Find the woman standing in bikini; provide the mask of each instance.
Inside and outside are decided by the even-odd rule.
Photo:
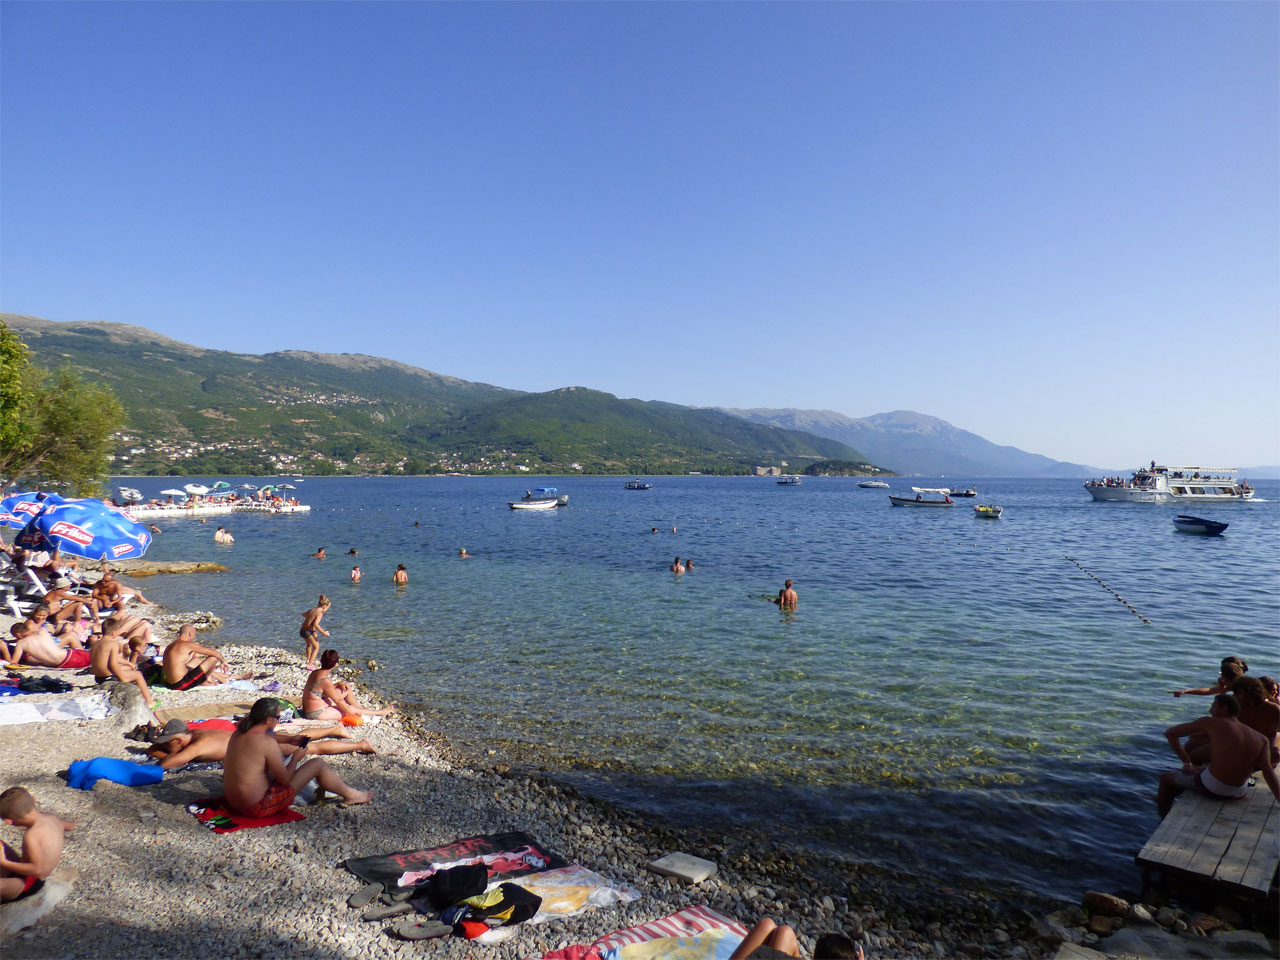
[[[316,657],[319,652],[319,642],[318,637],[321,633],[326,637],[330,636],[329,632],[321,626],[322,617],[332,604],[326,595],[320,594],[318,600],[318,604],[304,613],[303,619],[300,630],[300,636],[305,642],[305,669],[314,669],[316,665]]]
[[[351,687],[347,683],[333,681],[330,677],[331,670],[339,663],[339,654],[334,650],[325,650],[320,659],[319,668],[312,672],[304,685],[302,697],[302,717],[309,720],[339,720],[346,716],[385,716],[394,712],[393,704],[381,710],[368,710],[359,704]]]

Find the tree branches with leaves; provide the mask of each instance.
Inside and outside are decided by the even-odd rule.
[[[26,345],[6,324],[0,321],[0,479],[0,490],[20,479],[65,484],[75,493],[93,492],[106,476],[112,433],[122,424],[125,412],[109,388],[84,381],[70,366],[51,373],[31,363]]]

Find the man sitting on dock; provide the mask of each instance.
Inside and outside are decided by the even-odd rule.
[[[1280,780],[1270,762],[1270,745],[1264,736],[1239,721],[1239,703],[1231,695],[1221,694],[1214,697],[1209,716],[1167,728],[1165,734],[1174,752],[1183,762],[1182,770],[1161,773],[1156,800],[1161,818],[1168,813],[1176,796],[1184,790],[1193,789],[1210,799],[1223,800],[1241,799],[1246,795],[1248,779],[1259,769],[1276,799],[1280,802]],[[1211,745],[1211,755],[1207,767],[1196,768],[1182,743],[1182,738],[1196,734],[1207,737]]]

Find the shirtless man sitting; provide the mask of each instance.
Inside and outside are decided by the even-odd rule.
[[[11,626],[10,632],[16,641],[5,659],[10,664],[22,663],[37,666],[80,669],[90,665],[90,654],[79,645],[78,639],[72,636],[57,641],[43,629],[38,629],[29,621],[22,621]]]
[[[207,684],[219,684],[234,679],[250,679],[252,672],[233,675],[215,668],[219,663],[229,672],[231,668],[224,657],[215,649],[195,643],[196,627],[191,624],[184,624],[181,628],[177,639],[168,645],[163,654],[163,673],[165,683],[174,690],[185,690]]]
[[[1236,679],[1232,685],[1232,691],[1240,707],[1239,718],[1242,723],[1263,735],[1270,745],[1270,762],[1273,766],[1280,762],[1280,705],[1270,701],[1264,684],[1257,678],[1243,676]]]
[[[1185,789],[1192,789],[1213,799],[1223,800],[1240,799],[1246,795],[1248,779],[1259,768],[1273,795],[1280,801],[1280,780],[1270,762],[1270,745],[1264,736],[1239,721],[1239,705],[1232,695],[1221,694],[1214,697],[1209,716],[1167,728],[1165,734],[1174,752],[1183,762],[1182,770],[1161,773],[1157,801],[1161,818],[1167,814],[1175,797]],[[1196,768],[1182,743],[1182,738],[1196,734],[1206,736],[1212,745],[1208,767]]]
[[[87,615],[93,620],[95,627],[100,628],[99,603],[94,598],[75,594],[71,589],[71,581],[65,577],[60,577],[54,582],[54,586],[45,595],[43,602],[49,606],[51,617],[55,623],[80,619]]]
[[[143,675],[124,653],[126,640],[113,627],[114,617],[104,625],[104,634],[93,643],[90,653],[93,675],[99,684],[115,680],[134,683],[142,693],[146,706],[154,709],[155,701]]]
[[[150,622],[131,614],[118,613],[106,620],[102,631],[112,633],[124,639],[130,647],[129,658],[130,662],[136,665],[141,655],[154,640]]]
[[[336,794],[348,805],[364,804],[372,800],[372,793],[355,790],[343,782],[324,760],[317,757],[299,765],[310,749],[310,743],[300,745],[286,765],[280,745],[272,734],[279,721],[279,702],[272,697],[256,701],[248,715],[240,720],[228,743],[224,765],[224,790],[228,807],[244,816],[266,817],[286,809],[298,792],[309,782],[316,781],[320,789]]]
[[[129,597],[134,597],[139,602],[145,604],[151,603],[139,590],[124,585],[115,580],[114,574],[109,569],[104,571],[99,581],[93,586],[92,597],[97,600],[102,608],[122,609],[123,605]]]
[[[161,766],[166,770],[173,770],[194,762],[224,762],[232,732],[228,730],[199,728],[191,729],[182,720],[171,720],[165,725],[164,732],[157,736],[147,754],[153,758],[161,760]],[[315,755],[332,755],[353,753],[374,754],[378,752],[367,739],[354,741],[341,725],[308,730],[305,735],[272,734],[279,744],[283,755],[290,756],[303,746],[309,744],[308,753]],[[334,738],[319,742],[323,738]]]
[[[9,902],[34,895],[57,866],[62,854],[64,834],[76,828],[74,823],[38,810],[34,799],[28,791],[21,787],[11,787],[0,794],[0,819],[9,824],[25,829],[21,855],[17,853],[5,842],[0,858],[0,901]]]

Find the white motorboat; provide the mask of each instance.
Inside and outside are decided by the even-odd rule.
[[[639,478],[629,481],[625,484],[625,489],[630,490],[648,490],[652,488],[653,485],[641,479]]]
[[[912,487],[915,497],[903,497],[890,495],[891,506],[910,507],[953,507],[953,502],[950,498],[950,488],[926,488]],[[940,495],[926,499],[925,494]]]
[[[1179,515],[1172,520],[1176,528],[1182,532],[1211,536],[1220,535],[1229,525],[1228,523],[1215,521],[1188,515]]]
[[[783,475],[776,481],[780,485],[785,485],[789,486],[794,485],[800,485],[802,482],[802,478],[797,475]]]
[[[859,481],[857,485],[861,488],[873,488],[888,489],[890,485],[885,481],[877,479],[868,479],[866,480]]]
[[[968,488],[950,488],[950,495],[954,498],[973,498],[977,496],[976,486],[972,486]]]
[[[531,510],[552,509],[558,506],[566,506],[570,495],[558,493],[557,488],[538,488],[531,490],[527,490],[525,495],[519,501],[510,501],[508,506],[512,509],[522,509]]]
[[[1255,489],[1245,480],[1236,480],[1236,469],[1187,466],[1158,466],[1153,460],[1148,468],[1141,468],[1135,471],[1130,479],[1115,477],[1086,481],[1084,486],[1094,500],[1151,503],[1192,501],[1224,502],[1249,500],[1255,496]]]

